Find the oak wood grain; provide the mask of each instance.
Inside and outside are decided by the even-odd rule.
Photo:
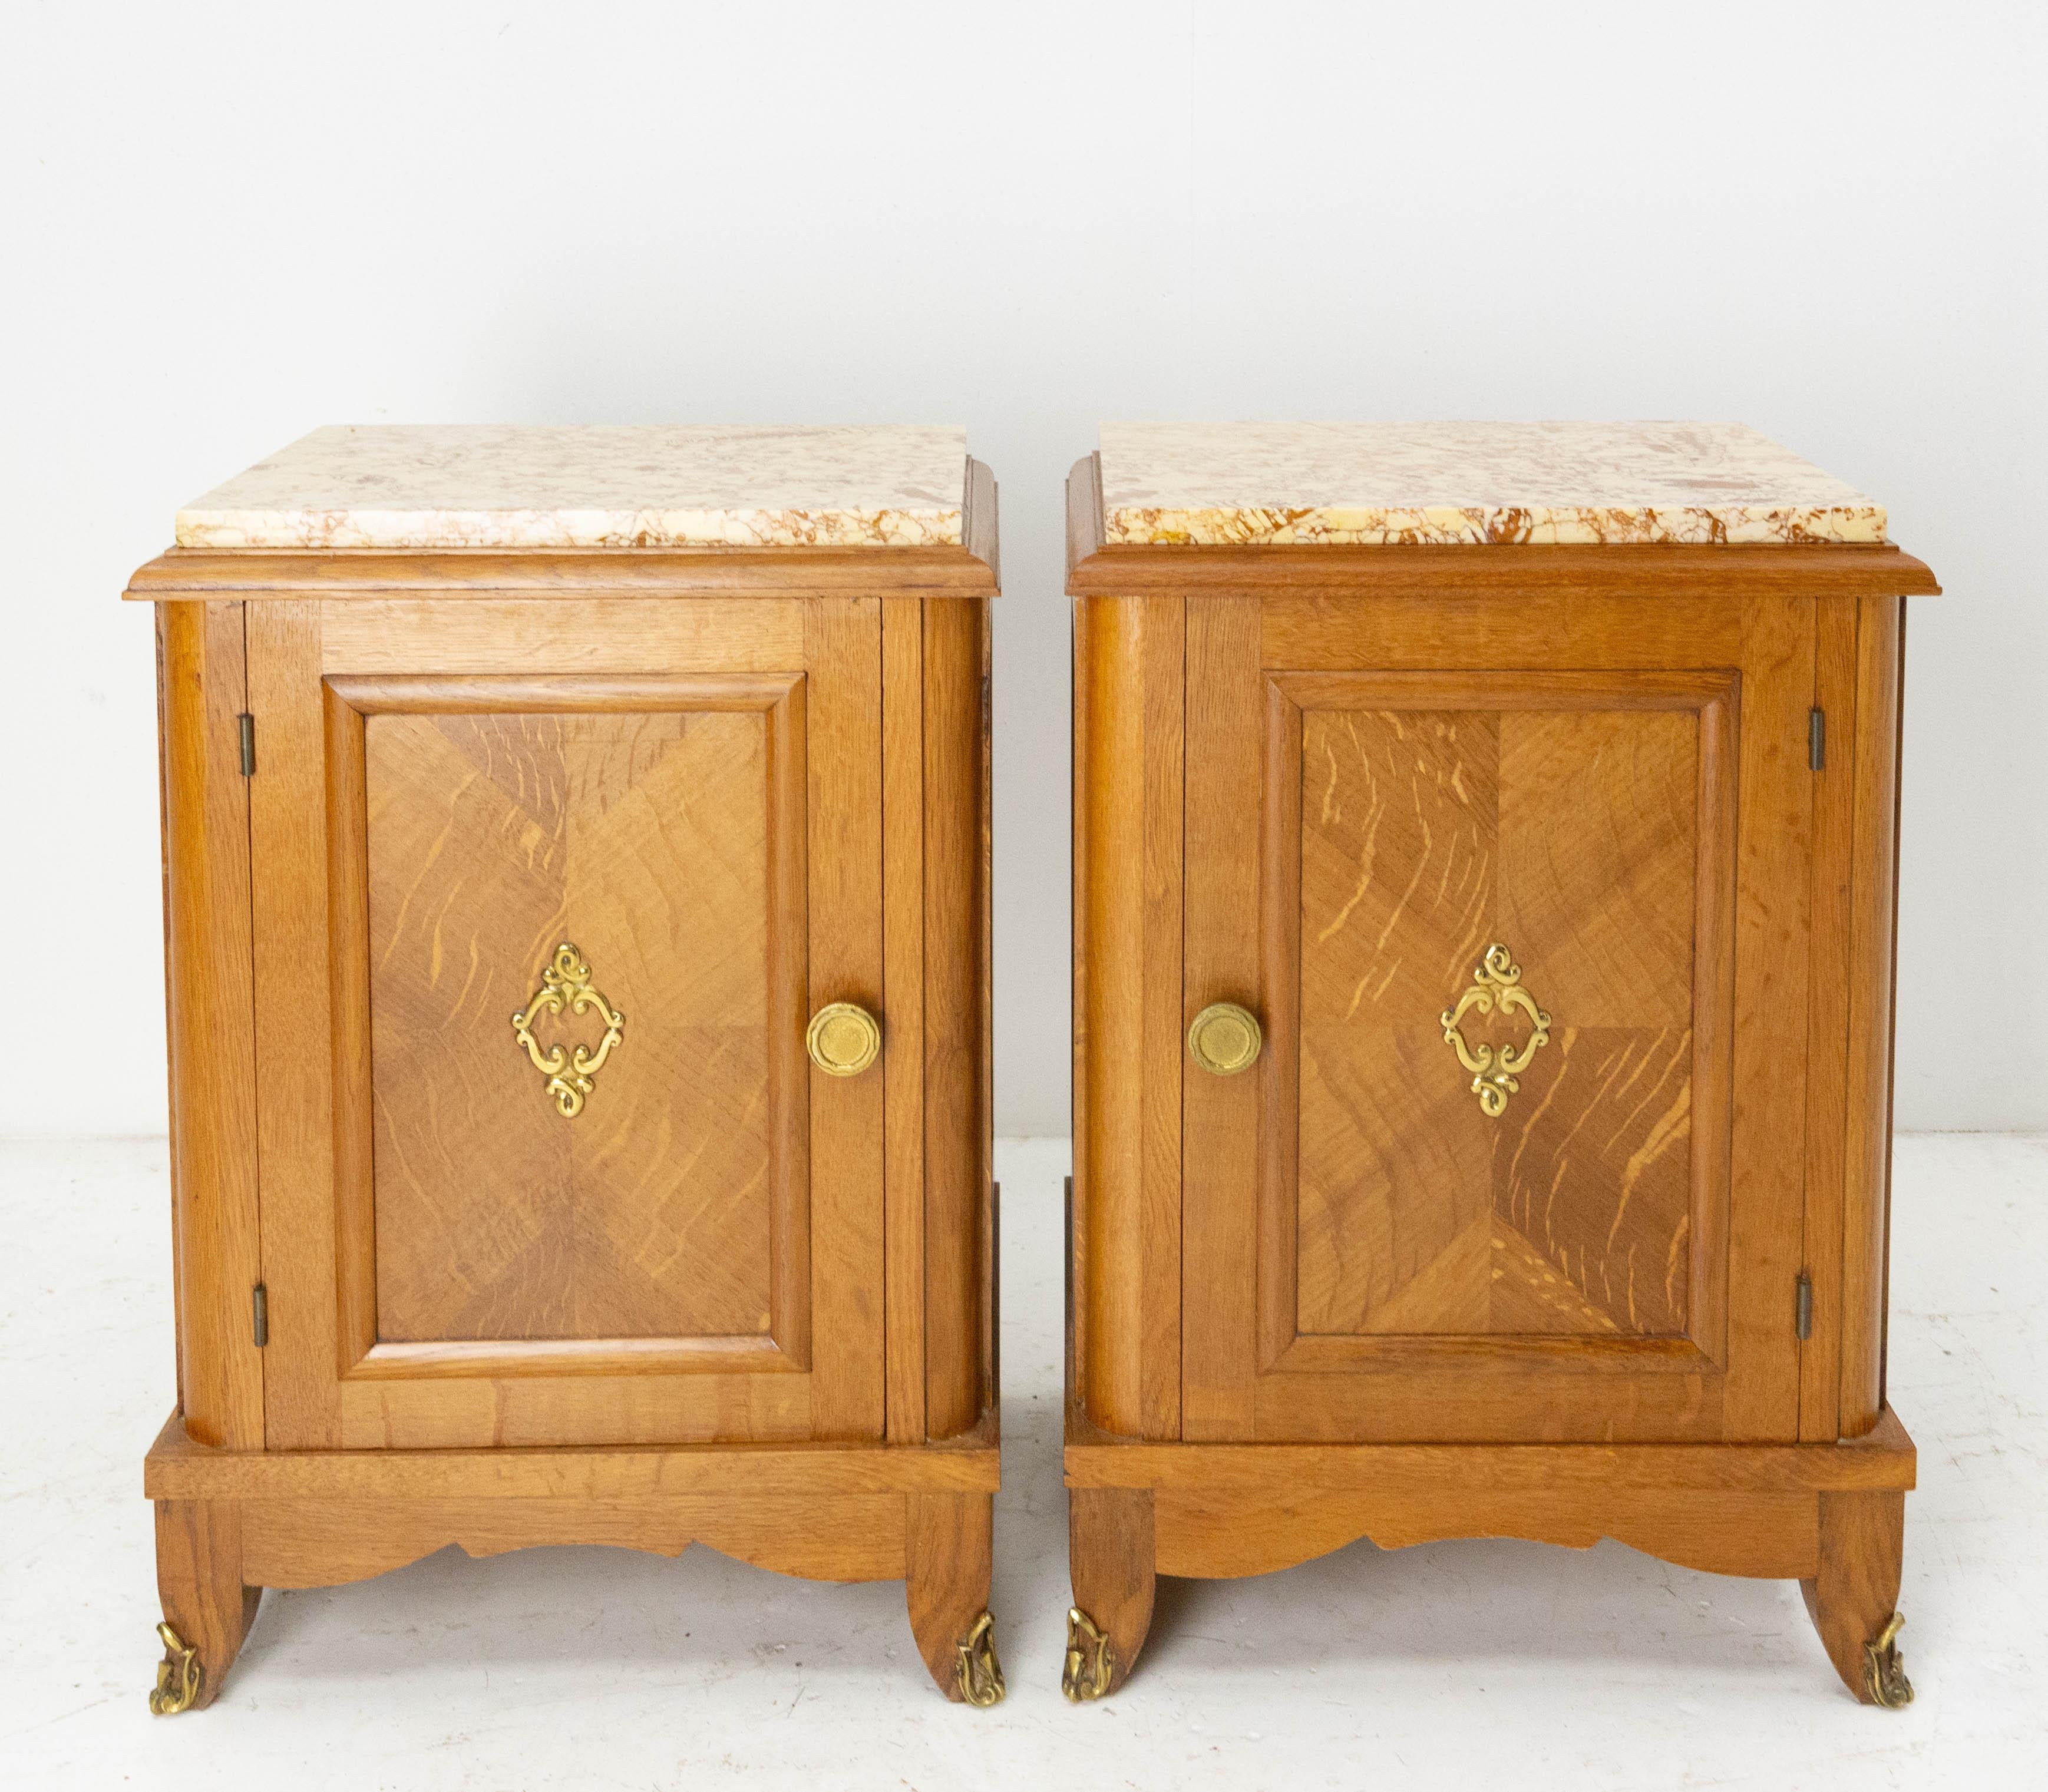
[[[1823,1646],[1844,1685],[1860,1703],[1872,1703],[1865,1678],[1865,1645],[1875,1641],[1897,1608],[1903,1564],[1904,1495],[1898,1491],[1829,1491],[1820,1495],[1817,1561],[1802,1581],[1802,1594]]]
[[[992,1119],[988,1104],[987,915],[989,898],[984,720],[985,609],[936,602],[925,605],[922,634],[924,1008],[922,1016],[924,1094],[925,1434],[944,1438],[972,1427],[983,1409],[984,1336],[989,1273],[984,1243],[992,1170]]]
[[[435,596],[367,598],[332,605],[324,612],[323,670],[338,674],[496,674],[579,677],[801,672],[805,666],[804,602],[797,598],[697,600],[660,604],[622,598],[479,598],[454,603]]]
[[[891,1021],[882,1046],[886,1111],[885,1120],[886,1434],[892,1443],[921,1440],[926,1433],[925,1107],[925,856],[923,605],[917,597],[892,596],[882,600],[883,863],[884,992]]]
[[[1852,853],[1855,882],[1851,908],[1851,971],[1846,1072],[1848,1146],[1843,1189],[1840,1429],[1844,1437],[1861,1435],[1884,1410],[1894,1046],[1899,786],[1898,771],[1902,741],[1904,607],[1898,599],[1877,599],[1860,607],[1858,624]]]
[[[420,590],[454,599],[513,593],[557,594],[571,598],[607,591],[656,599],[755,594],[770,598],[812,593],[877,596],[892,591],[985,599],[998,595],[995,568],[977,549],[992,549],[993,481],[987,479],[987,502],[971,502],[968,545],[844,549],[801,547],[741,549],[720,547],[613,549],[236,550],[172,548],[132,574],[124,597],[157,601],[224,596],[337,598]]]
[[[1653,1499],[1592,1489],[1563,1493],[1538,1490],[1502,1495],[1453,1484],[1401,1494],[1388,1491],[1233,1493],[1204,1488],[1165,1488],[1154,1493],[1158,1572],[1203,1578],[1232,1578],[1287,1569],[1365,1538],[1388,1550],[1451,1539],[1512,1537],[1581,1550],[1610,1538],[1656,1557],[1711,1573],[1788,1580],[1810,1572],[1819,1550],[1817,1509],[1825,1496],[1809,1491],[1662,1489]]]
[[[1122,1439],[1100,1431],[1070,1411],[1064,1459],[1067,1485],[1076,1488],[1189,1488],[1275,1494],[1293,1488],[1386,1489],[1403,1499],[1452,1486],[1503,1493],[1619,1489],[1646,1492],[1677,1488],[1761,1492],[1792,1488],[1814,1491],[1906,1491],[1915,1485],[1918,1454],[1902,1423],[1888,1406],[1864,1438],[1822,1444],[1204,1444]]]
[[[959,1678],[959,1647],[988,1606],[992,1568],[992,1499],[986,1494],[913,1493],[904,1498],[906,1604],[919,1651],[935,1682],[950,1701],[961,1702],[964,1696]]]
[[[809,1010],[832,1002],[854,1002],[879,1016],[886,1038],[890,1019],[883,1002],[882,652],[881,603],[875,598],[820,597],[808,601],[805,626],[809,700],[808,891]],[[824,1439],[879,1438],[884,1430],[883,1076],[831,1076],[809,1065],[811,1305],[813,1343],[812,1434]]]
[[[665,1495],[657,1497],[464,1499],[447,1496],[401,1499],[359,1497],[317,1501],[251,1499],[240,1507],[246,1571],[262,1577],[262,1584],[288,1588],[321,1587],[370,1578],[456,1544],[474,1558],[551,1544],[608,1545],[673,1557],[696,1543],[759,1567],[816,1581],[855,1582],[896,1578],[904,1571],[904,1496],[899,1494],[785,1495],[750,1491],[739,1495]]]
[[[1859,604],[1852,599],[1825,599],[1817,603],[1814,700],[1828,735],[1813,786],[1812,959],[1809,978],[1806,1186],[1802,1261],[1811,1290],[1811,1336],[1802,1344],[1798,1434],[1806,1441],[1838,1437],[1842,1324],[1843,1193],[1848,1138],[1846,1063],[1850,1000],[1856,735],[1856,650]]]
[[[248,784],[241,774],[239,716],[247,705],[243,609],[238,603],[167,607],[158,613],[173,1253],[180,1398],[194,1432],[210,1442],[239,1449],[261,1448],[265,1439],[263,1362],[250,1332],[251,1289],[262,1278],[258,1216],[258,1134],[250,887]]]
[[[1114,1693],[1127,1679],[1142,1650],[1151,1626],[1156,1587],[1157,1551],[1154,1522],[1154,1495],[1148,1489],[1076,1487],[1069,1491],[1069,1569],[1074,1606],[1108,1636],[1114,1654],[1107,1692]]]
[[[1098,1421],[1137,1434],[1169,1434],[1177,1427],[1180,1398],[1180,1096],[1182,903],[1181,886],[1183,621],[1177,603],[1154,600],[1109,600],[1094,607],[1082,640],[1084,732],[1076,737],[1077,778],[1084,787],[1076,923],[1088,945],[1076,1076],[1088,1111],[1076,1156],[1076,1212],[1087,1231],[1079,1321],[1103,1347],[1088,1349],[1084,1394]]]
[[[748,1491],[796,1495],[925,1491],[994,1492],[999,1482],[999,1444],[993,1418],[955,1441],[914,1447],[799,1441],[767,1444],[727,1442],[686,1445],[315,1451],[230,1451],[196,1445],[174,1412],[144,1460],[143,1490],[150,1499],[192,1500],[457,1498],[475,1500],[519,1498],[604,1499],[678,1495],[740,1495]]]
[[[263,1584],[258,1568],[248,1560],[242,1507],[235,1502],[159,1498],[153,1508],[158,1589],[162,1614],[186,1647],[197,1650],[201,1670],[199,1687],[188,1709],[203,1709],[216,1698],[256,1616]]]
[[[1208,1006],[1220,1000],[1255,1007],[1260,983],[1259,933],[1242,918],[1259,913],[1259,839],[1231,821],[1258,808],[1262,771],[1259,725],[1264,700],[1256,608],[1228,598],[1200,598],[1188,603],[1185,647],[1190,689],[1202,693],[1200,723],[1186,731],[1186,787],[1197,796],[1185,805],[1183,1030]],[[1183,1073],[1182,1243],[1185,1286],[1211,1291],[1199,1304],[1182,1298],[1182,1436],[1218,1441],[1250,1436],[1257,1346],[1255,1289],[1237,1267],[1255,1259],[1262,1072],[1219,1076]]]
[[[259,607],[269,683],[266,731],[293,756],[281,766],[258,820],[273,905],[267,944],[281,988],[332,960],[332,975],[279,999],[264,1014],[278,1050],[292,1052],[295,1076],[333,1092],[335,1117],[279,1119],[280,1149],[304,1159],[281,1196],[269,1356],[291,1418],[280,1441],[355,1447],[803,1437],[817,1423],[805,1367],[812,1362],[813,1287],[828,1281],[811,1259],[815,1224],[833,1208],[807,1200],[805,1172],[819,1131],[809,1114],[815,1080],[800,1054],[819,947],[805,917],[816,910],[805,856],[815,828],[847,839],[855,880],[825,911],[836,916],[840,944],[833,950],[871,956],[865,995],[879,1007],[880,783],[879,607],[870,603],[864,630],[871,663],[861,662],[859,641],[838,677],[800,666],[795,673],[649,674],[627,669],[579,680],[555,673],[543,654],[510,671],[468,676],[438,669],[409,676],[328,673],[317,616],[288,604]],[[688,979],[665,973],[648,1021],[665,1001],[747,1010],[741,1037],[773,1038],[763,1065],[756,1064],[750,1093],[778,1121],[761,1129],[781,1138],[766,1171],[708,1169],[686,1204],[727,1230],[768,1217],[766,1249],[720,1249],[695,1255],[643,1248],[649,1232],[626,1247],[644,1291],[650,1264],[678,1266],[630,1310],[564,1319],[551,1336],[530,1310],[464,1328],[439,1315],[380,1321],[378,1230],[372,1219],[382,1167],[374,1159],[370,727],[430,731],[382,756],[386,784],[425,778],[434,800],[414,806],[417,816],[446,810],[450,793],[527,803],[567,827],[568,785],[480,732],[613,731],[576,750],[585,762],[575,828],[619,826],[638,802],[646,823],[614,857],[597,899],[616,901],[632,865],[662,843],[692,855],[687,871],[673,867],[617,911],[629,923],[616,962],[633,971],[650,938],[678,939],[681,911],[668,905],[694,878],[719,879],[718,888],[747,887],[712,937],[724,953],[710,980],[681,994]],[[688,1177],[688,1153],[653,1159],[652,1181],[631,1170],[642,1138],[658,1138],[663,1128],[650,1110],[648,1125],[618,1135],[613,1193],[583,1221],[615,1240],[661,1207],[657,1185]],[[474,1013],[480,1048],[502,1048],[510,1078],[487,1085],[529,1096],[541,1118],[562,1124],[603,1123],[603,1084],[623,1096],[634,1087],[630,1038],[600,1072],[599,1088],[576,1123],[563,1122],[511,1038],[507,1019],[529,991]],[[840,1290],[859,1314],[831,1332],[832,1352],[858,1358],[843,1377],[872,1410],[826,1421],[846,1435],[879,1434],[882,1324],[879,1298]],[[700,812],[720,781],[692,774],[653,803],[636,787],[692,733],[755,791],[751,826],[724,815],[708,832]],[[431,1012],[418,1022],[417,1044],[386,1051],[385,1065],[394,1078],[409,1049],[417,1076],[394,1084],[401,1107],[416,1087],[435,1091],[435,1125],[450,1112],[449,1025]],[[503,902],[518,882],[501,874],[508,861],[533,867],[552,861],[529,838],[529,815],[513,830],[485,824],[470,851],[475,888]],[[872,1151],[839,1154],[843,1174],[856,1178],[849,1197],[873,1209],[841,1228],[850,1242],[871,1255],[865,1272],[880,1285],[879,1077]],[[433,987],[434,952],[450,964],[447,916],[454,910],[435,899],[417,933],[410,961],[416,973],[378,1006],[402,1026],[407,1000]],[[564,1248],[538,1243],[538,1287],[559,1302],[575,1276],[546,1266],[577,1263],[580,1244],[572,1222]],[[811,720],[827,688],[840,751],[821,767],[807,741]],[[425,842],[394,836],[387,858],[401,883],[426,861]],[[681,1051],[641,1055],[655,1088],[692,1073]],[[719,1129],[726,1155],[745,1147],[746,1091]],[[449,1170],[451,1198],[474,1198],[468,1165],[491,1147],[465,1150],[463,1171]],[[765,1006],[758,977],[733,983],[733,963],[768,963]],[[493,1243],[488,1226],[462,1232],[460,1249],[475,1254]],[[404,1227],[383,1228],[397,1275],[403,1263]],[[506,917],[471,915],[474,941],[507,925]],[[771,816],[787,818],[768,855],[747,846],[761,842]],[[466,946],[447,987],[459,991],[475,974]],[[739,1299],[731,1312],[691,1312],[688,1302]],[[758,1183],[751,1217],[727,1193]],[[562,894],[526,920],[547,932]],[[531,1152],[512,1161],[522,1177],[545,1162]],[[675,735],[655,755],[648,730]],[[308,881],[321,891],[316,907],[301,894]],[[610,663],[631,667],[623,641]],[[282,879],[282,868],[301,867],[298,883]],[[394,887],[389,910],[398,915],[403,892]],[[386,804],[386,819],[402,819],[402,806]],[[522,964],[520,980],[537,975],[538,964]],[[323,1158],[316,1142],[324,1133],[333,1154]],[[421,1250],[420,1261],[435,1264],[437,1251]]]
[[[772,768],[803,754],[800,685],[787,679],[732,708],[692,704],[690,694],[619,693],[613,711],[552,709],[549,691],[471,687],[471,712],[391,713],[359,681],[332,688],[366,713],[377,1296],[379,1341],[770,1336],[772,1232],[801,1230],[801,1214],[777,1199],[778,1162],[804,1150],[787,1111],[789,1027],[774,1025],[778,967],[770,933],[777,867],[804,830],[804,812],[778,803]],[[626,1026],[575,1117],[564,1116],[510,1034],[506,1017],[528,1007],[561,941],[572,941]],[[535,1019],[541,1048],[595,1045],[602,1018],[564,1014]]]

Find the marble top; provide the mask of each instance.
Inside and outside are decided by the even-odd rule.
[[[179,545],[214,549],[389,549],[715,546],[917,546],[962,543],[967,456],[964,430],[925,427],[339,425],[317,429],[182,509],[176,523]]]
[[[1104,423],[1100,456],[1106,541],[1111,544],[1348,544],[1883,543],[1885,508],[1745,425],[1726,422]]]

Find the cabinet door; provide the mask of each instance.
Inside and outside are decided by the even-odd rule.
[[[258,762],[251,788],[262,1251],[270,1317],[265,1402],[270,1447],[370,1447],[879,1437],[882,1429],[882,1073],[826,1076],[806,1055],[808,1017],[828,1002],[881,1012],[879,624],[875,600],[250,603],[248,663]]]
[[[1518,607],[1441,597],[1411,600],[1195,600],[1189,622],[1185,1024],[1213,1002],[1251,1008],[1266,1032],[1255,1073],[1219,1076],[1187,1057],[1183,1084],[1189,1271],[1183,1340],[1189,1435],[1285,1439],[1789,1439],[1796,1437],[1810,780],[1806,755],[1813,669],[1810,607],[1785,602],[1548,599]]]

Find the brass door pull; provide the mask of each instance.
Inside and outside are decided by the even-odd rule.
[[[813,1017],[806,1032],[805,1046],[814,1064],[828,1075],[841,1077],[856,1076],[868,1068],[879,1054],[882,1037],[880,1023],[875,1015],[855,1004],[841,1002],[826,1004]]]
[[[1249,1068],[1259,1057],[1263,1046],[1263,1033],[1257,1018],[1247,1010],[1235,1003],[1220,1003],[1208,1006],[1197,1015],[1187,1034],[1188,1050],[1201,1068],[1217,1076],[1232,1076]]]

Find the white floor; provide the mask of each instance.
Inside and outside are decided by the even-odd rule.
[[[12,1787],[601,1788],[1355,1787],[1499,1782],[1524,1786],[2037,1786],[2048,1782],[2042,1640],[2047,1627],[2048,1140],[1940,1135],[1899,1142],[1891,1389],[1920,1447],[1921,1490],[1910,1500],[1903,1643],[1919,1698],[1899,1715],[1856,1707],[1828,1669],[1794,1584],[1716,1580],[1608,1544],[1585,1553],[1512,1542],[1453,1543],[1384,1554],[1364,1544],[1286,1573],[1243,1583],[1162,1583],[1158,1618],[1138,1679],[1103,1705],[1069,1708],[1056,1686],[1067,1592],[1059,1462],[1061,1140],[1004,1146],[1006,1447],[994,1604],[1010,1693],[985,1713],[942,1702],[915,1658],[895,1584],[841,1588],[785,1581],[696,1550],[673,1561],[598,1549],[549,1550],[474,1562],[452,1550],[372,1582],[329,1591],[270,1595],[219,1705],[172,1721],[147,1716],[157,1611],[139,1458],[172,1399],[165,1151],[160,1141],[0,1144],[0,1215],[14,1251],[0,1270],[0,1786]]]

